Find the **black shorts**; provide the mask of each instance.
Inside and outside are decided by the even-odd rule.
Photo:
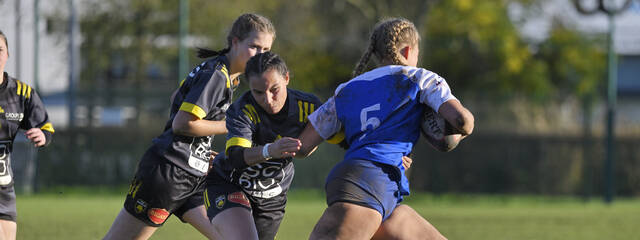
[[[16,197],[13,185],[6,187],[0,187],[0,219],[5,220],[16,222],[17,217],[16,202]]]
[[[178,216],[183,222],[182,215],[187,211],[203,204],[204,181],[205,176],[201,177],[193,175],[181,168],[157,155],[151,148],[145,154],[139,164],[136,173],[126,197],[124,208],[132,215],[150,226],[158,227],[162,225],[171,214]]]
[[[204,194],[206,211],[210,221],[218,214],[227,209],[238,207],[245,208],[251,211],[254,219],[258,234],[260,240],[274,240],[284,215],[287,198],[285,193],[279,195],[268,199],[254,197],[247,194],[238,186],[225,180],[212,170],[207,180],[205,193]]]

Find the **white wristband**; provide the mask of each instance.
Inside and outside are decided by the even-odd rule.
[[[265,157],[265,160],[268,160],[272,158],[269,153],[268,148],[271,144],[272,143],[268,143],[264,145],[262,151],[262,155],[264,159]]]

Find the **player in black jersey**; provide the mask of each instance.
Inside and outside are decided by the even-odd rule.
[[[48,115],[40,98],[36,91],[26,84],[16,79],[9,76],[4,70],[5,65],[9,56],[7,38],[1,30],[0,33],[0,73],[3,73],[0,77],[0,239],[15,239],[17,227],[16,220],[16,211],[14,186],[11,162],[12,145],[19,129],[26,130],[25,135],[36,147],[40,147],[48,145],[51,141],[54,130],[52,125],[49,121]]]
[[[139,164],[122,209],[104,239],[148,239],[156,229],[162,225],[171,214],[175,214],[183,221],[189,223],[206,236],[210,238],[216,238],[215,229],[211,228],[203,204],[204,179],[209,169],[209,159],[216,153],[211,150],[213,135],[228,133],[225,124],[225,112],[231,103],[233,90],[238,83],[238,77],[244,70],[246,62],[253,55],[269,50],[275,37],[274,25],[266,18],[256,14],[243,14],[235,21],[227,38],[228,47],[220,51],[200,49],[199,56],[205,58],[215,56],[196,67],[182,82],[172,97],[170,117],[162,134],[153,139],[153,145],[147,150]]]
[[[300,146],[300,142],[296,139],[307,123],[307,118],[322,102],[314,95],[287,88],[289,80],[289,73],[284,61],[276,53],[266,52],[252,57],[247,63],[245,74],[249,82],[250,90],[242,95],[240,99],[234,102],[226,113],[227,117],[226,123],[228,131],[225,153],[217,156],[214,160],[213,167],[206,179],[205,204],[213,228],[218,229],[222,239],[274,239],[283,216],[286,202],[286,195],[294,175],[293,157]]]

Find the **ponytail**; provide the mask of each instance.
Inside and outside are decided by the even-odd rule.
[[[227,46],[227,48],[217,51],[205,48],[198,48],[197,53],[197,57],[202,58],[208,58],[226,54],[227,53],[229,52],[229,48]]]

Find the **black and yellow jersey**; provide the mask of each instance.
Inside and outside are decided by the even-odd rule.
[[[51,136],[54,132],[53,126],[50,122],[46,111],[44,105],[36,91],[28,85],[16,79],[11,77],[5,72],[3,74],[4,81],[0,85],[0,186],[6,186],[13,183],[13,175],[11,167],[11,159],[12,145],[19,129],[28,130],[32,128],[40,128],[47,139],[47,145],[51,140]]]
[[[169,119],[165,126],[164,131],[161,135],[153,139],[155,151],[166,159],[192,174],[198,176],[204,176],[209,169],[209,158],[211,151],[213,136],[205,136],[195,137],[173,134],[172,124],[177,112],[181,110],[192,114],[200,119],[219,121],[225,119],[225,112],[231,104],[233,91],[235,86],[229,76],[229,62],[225,56],[218,56],[202,63],[192,70],[187,77],[181,82],[172,99]]]
[[[290,186],[294,173],[292,158],[278,159],[271,159],[265,162],[251,166],[246,166],[243,159],[232,159],[233,154],[228,154],[229,148],[240,147],[248,148],[274,142],[276,140],[283,137],[290,137],[297,138],[307,123],[307,116],[323,103],[314,95],[291,89],[287,89],[287,99],[281,112],[273,115],[266,113],[257,103],[250,92],[244,93],[241,98],[234,102],[226,113],[227,117],[226,124],[228,130],[225,154],[220,154],[214,161],[212,170],[227,181],[231,182],[241,187],[249,195],[261,198],[270,198],[285,193]],[[208,181],[212,181],[214,174],[210,174]],[[243,162],[238,164],[238,160]]]

